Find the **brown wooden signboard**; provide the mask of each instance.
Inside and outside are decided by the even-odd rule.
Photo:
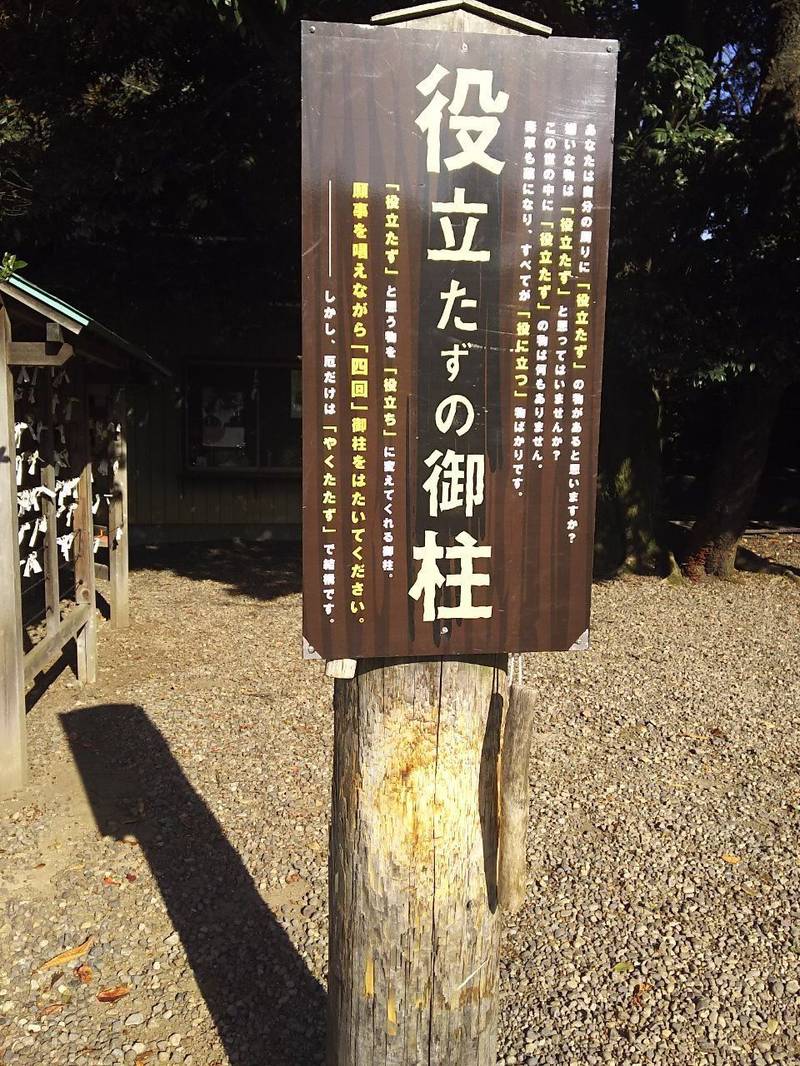
[[[303,26],[303,185],[304,633],[306,654],[334,658],[484,653],[585,648],[588,638],[617,46],[615,42],[309,23]]]

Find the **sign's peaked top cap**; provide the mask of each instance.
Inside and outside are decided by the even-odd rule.
[[[425,18],[450,11],[463,10],[495,22],[506,25],[523,32],[551,36],[552,28],[505,10],[493,7],[478,0],[436,0],[436,2],[421,4],[372,15],[371,21],[375,23],[391,23]]]

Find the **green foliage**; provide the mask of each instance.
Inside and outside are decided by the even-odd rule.
[[[291,0],[176,0],[167,6],[158,0],[39,0],[6,5],[0,17],[4,77],[0,108],[0,246],[16,248],[37,262],[37,280],[112,321],[158,353],[193,344],[225,353],[270,336],[269,301],[297,302],[299,285],[299,17],[365,22],[376,8],[375,0]],[[659,434],[673,440],[682,426],[659,418],[657,393],[675,413],[691,394],[719,392],[746,375],[777,376],[797,372],[796,310],[800,302],[800,143],[783,107],[764,107],[762,88],[771,60],[770,20],[777,5],[760,0],[630,3],[626,0],[521,0],[520,12],[551,25],[560,34],[619,38],[620,60],[605,359],[618,403],[606,403],[604,492],[623,534],[618,550],[609,546],[609,558],[652,557]]]
[[[202,310],[207,332],[222,342],[264,303],[265,289],[275,299],[292,299],[299,276],[295,255],[299,191],[299,148],[295,146],[299,106],[297,26],[260,37],[238,33],[222,24],[207,0],[180,0],[166,7],[157,0],[85,0],[80,4],[46,0],[33,8],[15,3],[0,18],[0,52],[6,61],[0,109],[0,243],[37,262],[37,280],[143,340],[142,321],[151,325],[162,353],[167,330],[177,334]],[[286,20],[270,5],[275,28]]]
[[[618,476],[627,456],[637,461],[645,439],[638,413],[647,404],[647,389],[641,386],[638,400],[628,394],[626,411],[607,394],[624,382],[641,382],[644,373],[662,401],[661,438],[674,456],[679,439],[685,449],[688,420],[719,419],[727,406],[719,401],[738,383],[798,374],[795,309],[800,301],[800,230],[795,219],[800,197],[800,147],[786,102],[770,125],[763,122],[763,86],[775,52],[772,19],[776,5],[740,0],[721,6],[707,2],[688,5],[640,4],[635,9],[620,0],[586,0],[584,8],[598,36],[618,36],[621,45],[605,359],[608,370],[601,437],[601,499],[606,513],[621,515],[617,559],[623,554],[636,528],[630,518],[630,505],[648,497],[654,476],[634,461],[627,482]],[[720,433],[708,432],[706,453],[694,461],[709,462]],[[657,501],[651,529],[658,534]]]
[[[758,5],[742,5],[719,14],[713,5],[695,6],[691,28],[696,38],[663,29],[682,23],[681,9],[646,27],[654,37],[649,47],[640,39],[642,18],[630,17],[624,25],[621,72],[623,90],[615,179],[608,327],[610,357],[647,364],[658,382],[674,389],[727,380],[755,367],[764,375],[785,372],[789,363],[787,345],[794,346],[793,328],[784,310],[797,300],[797,226],[791,223],[799,198],[798,157],[783,153],[785,188],[778,197],[764,182],[765,174],[755,149],[759,133],[758,90],[767,64],[768,36],[764,10]]]
[[[0,262],[0,281],[5,281],[16,271],[23,269],[27,264],[24,260],[18,259],[16,255],[5,251]]]
[[[236,28],[246,32],[259,32],[263,27],[264,20],[268,5],[272,6],[283,14],[287,8],[287,0],[208,0],[216,10],[219,17],[224,23],[232,23]]]
[[[671,194],[682,195],[701,167],[707,164],[709,157],[732,141],[732,135],[721,124],[710,124],[706,106],[709,93],[715,82],[715,72],[703,58],[701,50],[678,35],[668,35],[660,45],[649,64],[638,92],[641,120],[636,129],[630,130],[619,152],[621,161],[643,167],[663,184],[667,183]]]

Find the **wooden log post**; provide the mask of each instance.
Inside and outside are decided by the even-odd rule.
[[[43,543],[46,621],[47,634],[51,635],[57,632],[61,622],[60,599],[59,560],[57,540],[56,500],[43,493],[41,500],[42,513],[47,523]],[[55,445],[52,410],[52,372],[50,368],[46,368],[42,371],[45,383],[42,391],[43,402],[40,407],[40,411],[44,426],[42,443],[44,460],[41,470],[41,484],[55,495],[57,481],[54,461]]]
[[[350,1066],[381,1062],[401,1066],[495,1066],[500,922],[497,904],[497,771],[506,683],[506,656],[487,656],[471,659],[361,660],[354,678],[335,681],[335,740],[330,851],[329,1066]]]
[[[79,378],[79,396],[78,425],[75,432],[77,464],[80,473],[78,487],[77,505],[73,520],[75,536],[74,542],[75,598],[77,604],[87,604],[90,609],[87,623],[80,631],[76,639],[78,679],[84,684],[93,684],[96,679],[96,653],[97,633],[94,555],[94,518],[92,510],[92,470],[85,368],[80,366],[80,370],[75,376]]]
[[[507,687],[507,655],[406,660],[329,661],[326,674],[335,677],[335,728],[330,851],[330,923],[328,997],[328,1066],[360,1066],[379,1062],[399,1066],[496,1066],[500,916],[497,891],[499,760]],[[551,31],[506,13],[500,22],[466,10],[433,3],[372,19],[433,30],[510,34]]]
[[[0,304],[0,796],[25,786],[27,768],[20,568],[19,564],[14,401],[14,383],[8,362],[11,339],[10,323],[4,307]]]
[[[129,626],[129,559],[128,504],[127,440],[126,395],[123,387],[115,388],[110,414],[115,427],[110,443],[109,465],[112,473],[111,482],[112,496],[109,505],[108,537],[109,571],[111,590],[111,624],[113,629],[123,629]]]
[[[527,686],[512,684],[509,691],[509,701],[503,731],[501,779],[498,878],[498,895],[501,908],[507,913],[517,913],[525,902],[527,878],[526,840],[529,815],[529,769],[531,745],[535,720],[534,690]]]

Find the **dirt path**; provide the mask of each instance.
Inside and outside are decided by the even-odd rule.
[[[132,579],[132,628],[120,634],[101,627],[99,684],[83,692],[65,671],[29,715],[31,782],[23,794],[0,804],[0,1047],[5,1065],[157,1063],[305,1066],[323,1061],[327,835],[331,735],[330,690],[319,665],[301,663],[298,567],[294,556],[241,548],[144,554]],[[593,650],[584,655],[527,657],[527,675],[543,697],[532,766],[533,808],[529,905],[504,936],[502,1061],[508,1064],[790,1062],[798,1059],[800,929],[800,585],[768,573],[745,575],[742,585],[674,588],[651,579],[622,580],[595,587]],[[800,538],[752,539],[752,550],[800,565]],[[38,965],[92,937],[84,956],[39,973]],[[99,991],[128,988],[116,1002],[98,1002]]]

